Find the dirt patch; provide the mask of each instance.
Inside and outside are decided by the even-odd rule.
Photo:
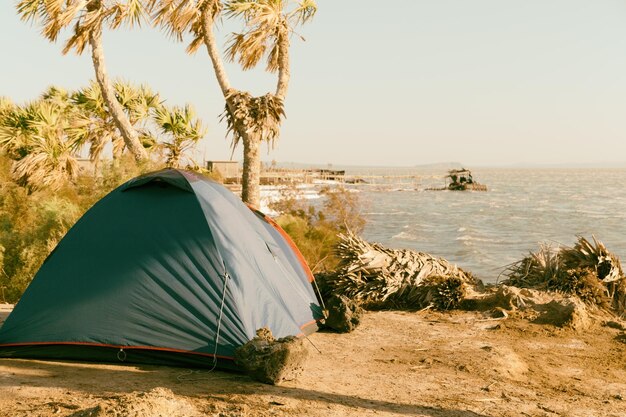
[[[13,417],[170,416],[202,415],[227,417],[258,416],[294,416],[337,417],[342,416],[519,417],[587,416],[623,417],[626,413],[626,344],[622,340],[621,326],[593,322],[584,330],[533,323],[512,314],[494,318],[490,312],[401,312],[379,311],[365,313],[358,328],[349,334],[315,333],[304,341],[310,352],[304,372],[298,379],[275,386],[262,384],[244,375],[163,367],[7,359],[0,360],[0,415]]]
[[[475,293],[472,297],[463,301],[462,307],[467,310],[473,310],[487,312],[494,318],[505,318],[509,316],[523,318],[538,324],[570,328],[576,330],[583,331],[592,325],[616,319],[614,315],[593,305],[585,304],[579,297],[565,295],[561,293],[519,288],[503,285],[489,289],[482,293]]]
[[[146,392],[135,392],[128,394],[103,399],[102,403],[94,407],[78,411],[69,415],[72,417],[201,417],[203,414],[199,411],[187,400],[176,395],[170,390],[166,388],[156,388]]]

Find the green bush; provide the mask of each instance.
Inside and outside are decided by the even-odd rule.
[[[3,191],[0,197],[0,247],[3,247],[0,280],[0,285],[3,289],[2,294],[6,301],[11,302],[17,301],[30,282],[32,278],[47,256],[77,219],[81,213],[77,205],[67,200],[56,197],[41,195],[29,195],[24,188],[14,185],[3,184]]]
[[[11,174],[11,161],[5,155],[0,155],[0,302],[17,302],[48,255],[82,214],[106,194],[124,182],[144,172],[160,168],[152,164],[137,165],[132,158],[126,156],[102,166],[97,175],[83,173],[73,182],[67,182],[55,192],[45,189],[33,191],[16,183]]]
[[[342,187],[326,187],[319,192],[323,197],[323,203],[316,206],[301,198],[297,189],[293,188],[288,188],[283,191],[281,199],[270,206],[270,208],[282,214],[277,217],[276,221],[292,238],[304,256],[312,271],[316,273],[332,271],[336,269],[339,261],[335,251],[338,241],[338,234],[350,230],[356,233],[361,232],[365,224],[365,220],[360,211],[361,205],[357,194]]]

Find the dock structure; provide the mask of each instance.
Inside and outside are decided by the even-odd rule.
[[[296,169],[274,168],[275,167],[261,171],[260,177],[261,184],[271,185],[288,184],[310,184],[321,181],[329,181],[341,183],[345,182],[346,176],[344,170],[316,169]]]
[[[284,168],[273,166],[265,166],[260,173],[260,184],[265,185],[289,185],[312,184],[326,184],[330,185],[337,184],[370,186],[374,187],[381,186],[387,187],[392,186],[417,189],[423,181],[443,179],[445,175],[435,175],[424,173],[395,174],[397,173],[363,174],[347,173],[346,170],[338,170],[327,168],[308,168],[304,169]],[[209,170],[213,170],[220,173],[225,183],[237,186],[241,181],[241,166],[235,161],[207,161],[206,165]]]

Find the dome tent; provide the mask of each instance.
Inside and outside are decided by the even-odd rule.
[[[257,329],[267,326],[277,338],[311,333],[317,329],[316,322],[323,316],[311,284],[313,277],[297,248],[282,229],[261,213],[250,209],[231,192],[219,184],[192,172],[168,169],[135,178],[118,187],[93,206],[70,230],[46,260],[0,330],[0,357],[52,358],[207,366],[212,366],[215,357],[220,368],[237,368],[232,359],[236,348],[254,337]]]

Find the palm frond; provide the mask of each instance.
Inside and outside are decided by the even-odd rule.
[[[111,21],[109,25],[110,29],[115,29],[125,24],[130,27],[138,26],[139,27],[146,17],[146,12],[142,0],[128,0],[124,3],[118,2],[111,7]]]
[[[176,106],[171,108],[164,106],[160,106],[154,110],[154,121],[158,125],[161,132],[166,139],[160,143],[166,159],[166,165],[172,167],[181,167],[184,160],[190,160],[191,158],[188,154],[194,147],[199,140],[206,134],[206,130],[202,125],[199,119],[196,118],[195,111],[190,105],[181,108]]]
[[[577,296],[587,303],[605,309],[611,308],[622,315],[626,310],[626,279],[619,260],[613,253],[609,252],[603,243],[592,236],[593,243],[583,237],[579,237],[574,247],[553,248],[548,245],[541,245],[540,250],[511,265],[503,272],[509,279],[504,283],[520,287],[556,291]]]
[[[289,14],[290,19],[295,19],[294,25],[302,25],[308,22],[313,18],[317,11],[317,3],[313,0],[303,0],[299,2],[298,7]]]
[[[226,97],[227,104],[221,120],[226,120],[227,124],[227,134],[232,135],[232,143],[233,149],[237,146],[244,133],[258,136],[262,140],[268,142],[272,148],[279,136],[280,130],[280,124],[285,116],[283,100],[269,93],[260,97],[253,97],[247,92],[243,92],[232,89]]]
[[[339,235],[340,240],[337,249],[337,254],[342,259],[339,267],[332,279],[327,279],[327,285],[331,287],[334,294],[346,296],[368,307],[421,308],[432,303],[438,308],[447,309],[456,306],[464,296],[467,287],[475,284],[474,277],[442,258],[438,258],[426,253],[407,250],[388,249],[379,244],[369,243],[349,231],[348,233]]]

